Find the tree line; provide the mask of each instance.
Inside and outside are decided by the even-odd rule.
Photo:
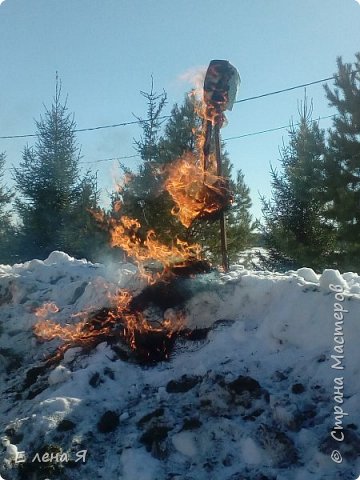
[[[230,262],[236,261],[240,252],[249,246],[262,245],[267,253],[262,256],[262,268],[282,270],[307,266],[317,270],[328,267],[357,271],[360,267],[360,52],[352,65],[338,59],[334,90],[325,84],[325,93],[330,105],[336,108],[337,113],[328,132],[320,129],[317,121],[312,119],[312,104],[305,98],[299,108],[299,122],[290,126],[288,142],[280,148],[280,168],[271,167],[272,198],[261,197],[263,219],[254,221],[250,213],[251,205],[250,191],[241,170],[235,171],[224,144],[221,148],[225,175],[228,179],[233,193],[233,202],[226,212]],[[76,123],[61,95],[61,83],[57,78],[54,98],[51,106],[36,123],[37,139],[34,145],[24,147],[20,164],[13,169],[14,189],[10,191],[4,184],[5,153],[0,154],[0,263],[14,263],[36,258],[45,259],[52,250],[62,250],[72,256],[100,260],[104,253],[123,259],[123,252],[110,250],[107,232],[100,227],[92,212],[101,210],[96,174],[90,171],[82,172],[80,167],[81,151],[75,135]],[[121,188],[111,194],[111,205],[103,214],[107,217],[127,215],[140,221],[144,234],[151,229],[164,244],[171,244],[176,237],[187,241],[200,243],[207,258],[215,264],[219,262],[219,222],[210,219],[194,221],[187,229],[171,213],[174,203],[163,186],[166,175],[166,168],[186,152],[196,152],[197,146],[196,136],[201,122],[193,99],[187,95],[182,105],[173,105],[170,118],[163,124],[162,113],[167,101],[166,92],[156,93],[152,82],[150,92],[141,92],[147,105],[146,116],[138,118],[142,133],[139,139],[134,141],[134,146],[142,161],[136,172],[119,164],[127,180]],[[122,206],[120,212],[117,207],[119,202]]]
[[[332,127],[326,132],[319,128],[318,122],[311,118],[311,104],[305,99],[299,112],[300,118],[297,126],[292,126],[289,130],[289,143],[281,147],[280,170],[271,168],[272,199],[262,199],[264,222],[263,227],[264,243],[269,251],[269,257],[263,262],[277,269],[297,268],[305,265],[321,271],[324,267],[356,271],[360,271],[360,53],[356,53],[354,64],[344,62],[338,57],[334,90],[325,84],[325,92],[329,105],[336,108]]]

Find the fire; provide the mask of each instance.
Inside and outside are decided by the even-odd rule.
[[[51,302],[52,303],[48,302],[50,303],[45,303],[40,307],[35,310],[35,313],[36,317],[40,318],[40,319],[51,313],[53,314],[59,312],[59,309],[55,303]]]
[[[182,329],[184,325],[184,317],[180,314],[173,314],[156,325],[146,319],[143,313],[131,311],[130,303],[133,297],[131,293],[125,290],[119,292],[117,300],[116,310],[112,314],[114,318],[122,318],[123,332],[124,337],[128,339],[130,346],[134,351],[137,348],[136,335],[147,333],[164,333],[170,337],[177,331]]]
[[[171,196],[175,204],[172,210],[172,214],[178,217],[181,222],[185,227],[189,228],[195,219],[206,217],[214,214],[227,205],[227,188],[225,179],[219,176],[214,173],[214,166],[213,157],[210,158],[210,164],[212,168],[204,169],[204,156],[200,154],[200,161],[193,152],[187,152],[171,165],[168,170],[168,177],[164,186]]]
[[[196,152],[187,152],[169,166],[165,171],[167,177],[164,186],[174,201],[172,213],[188,229],[196,219],[214,217],[219,213],[223,216],[223,211],[231,202],[227,181],[221,174],[219,129],[225,121],[224,110],[232,108],[234,79],[238,73],[227,61],[215,60],[210,63],[205,79],[201,102],[195,98],[200,88],[193,92],[196,111],[203,120],[197,140]],[[76,344],[86,344],[95,345],[105,336],[126,339],[133,351],[139,347],[139,336],[144,334],[155,337],[160,334],[159,349],[163,348],[162,335],[173,339],[174,333],[184,328],[184,317],[178,312],[169,312],[164,319],[156,324],[143,313],[132,308],[133,293],[122,289],[112,299],[113,307],[101,318],[90,319],[86,312],[73,315],[74,323],[61,325],[50,318],[59,312],[59,308],[53,303],[46,303],[36,311],[37,322],[33,330],[37,337],[46,340],[59,338],[66,342],[59,350],[63,352],[67,347]],[[139,220],[121,214],[121,204],[117,203],[114,208],[117,218],[108,218],[104,213],[98,212],[92,214],[109,230],[111,246],[120,248],[137,263],[141,275],[150,284],[165,278],[174,267],[185,266],[201,259],[201,247],[196,244],[191,244],[176,238],[172,245],[161,244],[153,230],[143,233]],[[162,271],[158,273],[147,273],[146,264],[154,261],[162,265]],[[215,155],[211,153],[211,141],[213,128],[215,132]],[[125,183],[130,172],[126,172]]]
[[[111,245],[121,247],[128,255],[136,260],[139,266],[146,261],[153,260],[160,262],[165,267],[169,267],[174,264],[178,264],[183,263],[190,259],[199,259],[201,251],[200,246],[196,244],[190,245],[186,242],[176,239],[174,246],[168,246],[162,243],[157,240],[155,232],[151,230],[146,233],[146,237],[144,241],[140,238],[139,231],[141,226],[138,221],[122,215],[119,221],[115,222],[112,226],[111,231]]]
[[[45,340],[51,340],[57,338],[67,342],[72,342],[84,337],[83,329],[86,323],[85,321],[74,324],[76,325],[69,324],[62,326],[55,322],[50,320],[40,320],[34,327],[34,331],[35,335]]]
[[[98,343],[103,340],[105,336],[125,339],[132,350],[137,350],[139,337],[143,335],[157,335],[171,339],[176,333],[184,328],[184,318],[182,314],[172,311],[167,314],[163,322],[153,323],[147,319],[141,312],[131,310],[132,293],[126,290],[120,290],[114,298],[114,302],[115,306],[107,314],[105,319],[100,320],[100,323],[92,322],[83,313],[73,315],[72,317],[80,316],[82,320],[75,324],[60,325],[54,321],[47,318],[48,314],[55,314],[59,312],[59,308],[54,304],[46,304],[38,309],[35,314],[39,320],[34,327],[34,333],[40,339],[48,341],[57,338],[66,343],[58,348],[58,355],[63,353],[70,347],[76,345],[89,346],[94,346]],[[165,351],[165,359],[168,355]]]
[[[86,320],[81,320],[77,323],[73,324],[60,325],[47,317],[57,313],[61,310],[53,303],[46,303],[41,307],[40,307],[35,311],[35,315],[38,319],[37,323],[34,326],[34,334],[44,340],[51,340],[57,338],[67,342],[72,342],[84,337],[91,335],[90,331],[86,333],[83,331],[86,324]],[[80,315],[75,314],[73,317],[79,316],[84,318],[84,314]]]
[[[130,257],[136,262],[141,276],[146,279],[149,284],[153,283],[167,274],[173,265],[180,266],[192,261],[201,259],[201,247],[197,244],[190,244],[178,238],[170,246],[162,243],[158,240],[154,231],[150,230],[144,234],[141,231],[141,225],[139,221],[130,217],[123,215],[118,218],[108,218],[101,212],[96,212],[96,218],[105,225],[109,232],[111,246],[121,248]],[[161,273],[146,273],[145,265],[151,261],[160,263],[163,267]],[[115,205],[115,210],[117,213],[121,212],[121,205],[118,201]]]
[[[215,125],[221,126],[225,119],[223,112],[228,101],[227,91],[214,95],[215,86],[219,80],[216,69],[212,71],[213,84],[207,85],[208,90],[201,89],[197,86],[190,94],[193,99],[195,111],[202,120],[202,125],[197,135],[196,147],[195,152],[186,152],[167,169],[168,177],[165,183],[165,188],[172,198],[175,204],[172,212],[186,228],[189,228],[194,220],[212,216],[221,211],[232,202],[227,180],[222,176],[215,155],[210,150],[212,130]]]
[[[142,312],[132,310],[130,305],[133,297],[132,293],[126,290],[120,290],[111,300],[113,307],[101,321],[98,325],[91,322],[86,312],[72,315],[73,319],[81,317],[76,323],[62,325],[49,318],[59,312],[59,308],[53,303],[46,303],[35,312],[38,321],[34,327],[34,332],[37,337],[44,340],[60,339],[67,343],[60,350],[64,350],[70,345],[79,344],[84,345],[98,342],[105,334],[126,339],[131,349],[136,350],[138,335],[149,334],[163,334],[170,338],[184,326],[184,318],[179,314],[174,314],[155,324],[148,320]],[[123,215],[118,219],[112,218],[107,220],[103,213],[96,212],[96,218],[106,224],[109,230],[111,246],[122,247],[126,254],[134,259],[138,265],[141,276],[151,284],[163,277],[173,265],[179,266],[201,258],[201,249],[199,245],[191,244],[177,238],[172,246],[165,245],[158,241],[154,232],[149,230],[143,239],[140,233],[141,224],[136,220]],[[164,266],[162,272],[155,274],[145,272],[144,264],[151,260],[159,262]],[[121,206],[118,202],[115,206],[115,211],[120,212]]]

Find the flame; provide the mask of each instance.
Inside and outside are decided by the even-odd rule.
[[[86,324],[86,319],[81,319],[77,324],[68,324],[62,325],[52,320],[48,319],[49,314],[57,314],[60,310],[55,303],[46,303],[34,312],[38,320],[33,329],[36,336],[44,340],[51,340],[57,338],[67,342],[73,342],[81,338],[86,338],[92,335],[91,329],[85,333],[84,328]],[[77,317],[84,318],[86,312],[80,312],[82,313],[72,315],[73,318]]]
[[[204,92],[199,83],[192,93],[196,111],[203,120],[201,128],[197,136],[197,144],[194,152],[187,152],[165,169],[167,177],[164,186],[175,203],[172,212],[186,228],[190,227],[194,220],[216,214],[228,205],[231,201],[226,180],[218,174],[219,170],[215,156],[209,152],[212,126],[221,127],[225,118],[223,112],[227,101],[226,90],[223,96],[213,97],[211,88]],[[184,316],[177,312],[173,312],[156,325],[146,318],[145,314],[131,309],[132,293],[126,290],[120,290],[112,302],[114,306],[98,325],[90,320],[85,312],[71,316],[75,322],[61,325],[50,318],[60,312],[56,304],[46,303],[36,311],[37,322],[34,328],[35,335],[43,340],[61,339],[69,345],[76,343],[84,344],[98,341],[102,335],[119,335],[120,330],[132,349],[137,349],[137,335],[144,333],[164,333],[170,337],[184,326]],[[108,228],[111,246],[120,248],[137,263],[140,274],[150,283],[157,281],[170,271],[172,266],[182,266],[192,261],[201,259],[201,247],[197,244],[191,244],[176,238],[172,245],[161,244],[153,230],[144,232],[138,220],[121,214],[121,203],[117,202],[114,206],[115,217],[109,218],[102,212],[93,212],[94,216]],[[147,273],[145,266],[148,261],[159,262],[163,268],[160,273]],[[196,76],[204,84],[202,74]],[[124,180],[125,184],[130,178],[128,173]],[[216,69],[213,74],[216,83]],[[123,186],[119,186],[120,194]]]
[[[139,265],[149,260],[155,260],[160,262],[166,267],[184,262],[190,258],[199,258],[201,250],[199,245],[191,245],[179,239],[175,240],[176,245],[170,246],[163,244],[157,240],[155,232],[151,230],[146,233],[146,238],[142,242],[139,232],[141,226],[139,222],[126,216],[122,216],[119,221],[113,224],[111,231],[111,245],[120,247],[124,249],[126,253],[137,261]]]
[[[176,204],[171,213],[176,216],[185,227],[189,228],[194,220],[215,214],[231,203],[231,197],[226,179],[217,174],[218,168],[215,155],[210,152],[210,141],[212,128],[216,123],[223,124],[224,116],[220,110],[198,99],[198,88],[189,93],[194,96],[194,107],[197,114],[203,121],[196,139],[196,147],[194,152],[186,152],[166,169],[168,176],[164,186]]]
[[[172,210],[172,214],[178,217],[182,224],[188,228],[195,219],[218,212],[223,206],[222,198],[226,192],[225,189],[225,184],[222,178],[213,173],[213,168],[205,170],[202,162],[198,161],[195,154],[191,152],[187,152],[171,165],[168,170],[169,175],[164,186],[171,196],[176,205]]]
[[[117,218],[106,218],[103,212],[96,212],[95,215],[97,219],[105,224],[109,231],[110,235],[110,244],[114,247],[119,247],[125,251],[128,256],[135,260],[141,276],[146,279],[149,284],[153,283],[158,280],[166,273],[168,273],[173,265],[181,266],[190,261],[201,259],[201,247],[197,244],[190,244],[178,238],[175,239],[173,245],[165,245],[158,240],[154,231],[150,230],[143,235],[141,231],[141,225],[139,221],[124,215]],[[161,273],[147,273],[144,264],[152,261],[159,262],[163,267]],[[115,212],[121,212],[121,203],[117,202],[114,208]]]
[[[70,346],[78,344],[85,345],[91,341],[95,342],[104,335],[108,335],[115,332],[121,328],[123,338],[126,338],[131,349],[137,350],[136,335],[143,334],[148,332],[157,333],[165,333],[169,338],[184,327],[184,317],[181,313],[171,312],[164,318],[163,322],[156,324],[149,322],[141,312],[132,312],[130,304],[133,297],[132,293],[126,290],[120,290],[114,298],[115,307],[109,312],[105,321],[102,321],[99,329],[84,317],[84,312],[72,315],[72,318],[79,316],[84,319],[75,324],[70,324],[62,325],[46,318],[49,313],[53,314],[59,312],[59,308],[54,304],[45,304],[37,310],[35,314],[39,319],[34,328],[34,334],[40,339],[49,341],[57,338],[67,343],[58,350],[63,352]]]
[[[73,342],[88,335],[84,335],[83,329],[86,323],[85,321],[78,323],[74,325],[68,324],[63,326],[53,321],[49,320],[40,320],[34,327],[34,331],[35,335],[44,340],[51,340],[57,338],[67,342]]]
[[[122,318],[124,337],[128,339],[130,347],[135,351],[137,347],[136,342],[136,334],[138,333],[142,334],[148,332],[157,333],[166,332],[167,336],[172,336],[177,331],[182,329],[184,325],[184,317],[181,313],[174,314],[165,319],[157,325],[149,322],[141,312],[131,312],[130,303],[133,297],[129,291],[123,290],[118,293],[116,309],[112,315],[116,318]]]
[[[48,340],[58,338],[67,343],[58,350],[63,352],[69,345],[94,343],[103,335],[115,335],[117,330],[122,329],[122,334],[132,349],[136,350],[136,336],[147,332],[158,333],[164,333],[170,337],[184,326],[184,317],[180,314],[172,315],[156,325],[147,320],[141,312],[132,311],[130,303],[133,297],[132,293],[126,290],[121,290],[110,300],[114,307],[108,313],[106,318],[102,319],[98,328],[89,320],[86,312],[82,312],[72,315],[72,319],[81,318],[76,323],[60,324],[48,317],[56,315],[60,310],[54,303],[47,303],[36,310],[35,314],[38,320],[34,327],[34,333],[39,339]],[[158,241],[154,231],[148,231],[143,239],[140,232],[141,225],[139,221],[126,216],[107,219],[103,212],[93,212],[95,218],[107,225],[110,235],[110,244],[121,248],[138,263],[140,273],[149,283],[153,283],[164,275],[172,265],[181,265],[192,259],[200,259],[202,249],[196,244],[191,245],[177,238],[174,245],[170,246],[165,245]],[[155,260],[163,265],[163,272],[156,274],[150,274],[145,271],[144,263],[151,260]],[[118,201],[114,206],[115,213],[121,212],[121,205]]]
[[[45,303],[40,307],[38,307],[35,311],[35,316],[41,319],[51,313],[53,314],[59,312],[59,309],[55,303],[51,302],[47,303]]]

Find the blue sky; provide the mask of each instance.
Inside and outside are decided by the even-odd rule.
[[[172,0],[5,0],[0,5],[0,136],[35,133],[35,121],[44,111],[44,104],[51,105],[57,70],[62,80],[64,93],[68,93],[68,107],[74,112],[78,129],[133,120],[133,113],[144,116],[146,106],[138,91],[149,89],[152,74],[158,91],[165,89],[168,95],[167,115],[175,102],[181,102],[190,85],[179,79],[186,71],[207,65],[213,58],[228,59],[239,70],[242,80],[238,99],[244,98],[328,77],[336,72],[336,57],[341,55],[346,62],[353,62],[355,52],[360,51],[360,4],[355,0]],[[279,165],[279,147],[287,138],[286,129],[227,142],[227,149],[236,168],[242,168],[251,191],[254,216],[260,216],[259,193],[270,196],[269,164]],[[292,117],[296,122],[298,101],[303,100],[304,90],[299,90],[235,105],[233,111],[228,114],[229,125],[221,131],[225,138],[287,125]],[[133,137],[138,138],[141,132],[137,125],[77,134],[78,141],[82,148],[83,162],[134,154]],[[7,168],[19,164],[25,143],[33,144],[34,138],[0,140],[0,150],[7,153]],[[97,170],[105,201],[105,190],[112,188],[117,162],[105,161],[84,165]],[[308,87],[307,94],[314,102],[314,119],[335,113],[329,108],[321,84]],[[137,159],[128,159],[126,165],[136,167]],[[8,169],[5,180],[11,185],[11,174]],[[324,128],[331,126],[331,120],[319,124]]]

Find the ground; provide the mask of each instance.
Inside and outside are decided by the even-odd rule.
[[[131,264],[103,265],[74,259],[61,252],[54,252],[44,261],[34,260],[16,266],[0,266],[0,316],[1,434],[4,448],[0,453],[0,474],[5,480],[26,479],[83,479],[90,478],[128,480],[276,480],[354,480],[360,475],[360,379],[359,375],[360,355],[360,276],[327,269],[319,275],[307,268],[283,274],[249,270],[234,264],[226,275],[215,271],[184,280],[185,299],[181,305],[187,328],[205,333],[193,339],[179,338],[168,360],[145,366],[121,357],[115,345],[105,339],[93,349],[70,348],[60,360],[45,368],[45,360],[54,355],[61,340],[41,341],[34,336],[33,327],[38,320],[36,313],[45,303],[54,302],[60,310],[50,318],[61,324],[76,322],[75,313],[96,311],[111,304],[115,291],[125,288],[137,293],[144,287],[136,268]]]

